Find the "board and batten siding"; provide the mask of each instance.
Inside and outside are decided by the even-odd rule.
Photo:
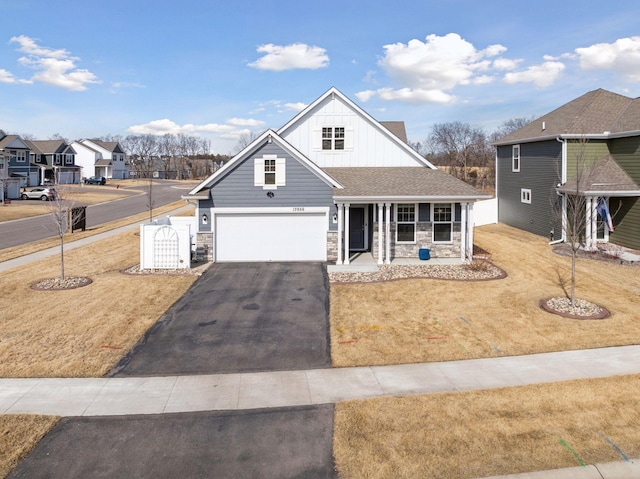
[[[332,100],[331,96],[319,104],[301,121],[292,126],[286,131],[281,132],[283,138],[316,164],[321,167],[365,167],[402,166],[424,166],[409,154],[391,138],[392,134],[382,130],[354,110],[336,95]],[[347,134],[353,135],[352,140],[353,148],[335,151],[322,150],[316,137],[321,134],[322,127],[345,127]]]
[[[610,198],[610,208],[613,218],[615,230],[610,237],[611,242],[630,248],[640,250],[640,197],[628,197],[624,198]],[[611,140],[609,147],[611,153],[620,167],[640,186],[640,137],[631,137]]]
[[[561,165],[562,147],[561,143],[554,140],[545,142],[520,144],[520,172],[512,172],[512,145],[499,146],[497,154],[498,200],[498,221],[517,228],[539,235],[549,237],[552,229],[554,230],[554,239],[559,239],[561,235],[561,223],[559,217],[554,211],[554,207],[557,203],[559,198],[555,190],[561,179]],[[521,199],[522,188],[531,190],[531,203],[524,203]]]
[[[337,210],[333,202],[332,188],[319,178],[309,169],[279,147],[273,143],[268,143],[237,165],[214,185],[211,190],[211,201],[208,206],[212,206],[216,208],[233,207],[265,208],[280,207],[330,207],[328,229],[337,229],[332,220],[332,216]],[[279,186],[275,189],[265,189],[261,186],[254,186],[254,158],[263,158],[263,155],[276,155],[280,158],[285,158],[285,186]],[[207,203],[201,200],[201,207]]]

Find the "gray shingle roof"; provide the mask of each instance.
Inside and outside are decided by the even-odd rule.
[[[573,178],[557,189],[560,193],[574,193],[578,191],[582,193],[599,193],[603,195],[611,196],[615,194],[618,196],[623,195],[636,196],[640,194],[640,187],[633,180],[618,164],[611,156],[607,156],[587,169],[580,175],[580,179]]]
[[[409,143],[408,142],[405,125],[404,121],[381,121],[380,124],[386,128],[397,137],[405,143]]]
[[[498,144],[509,144],[563,135],[599,135],[607,133],[619,133],[640,130],[640,99],[634,99],[602,89],[598,89],[587,93],[576,99],[531,122],[518,130],[507,135],[496,142]]]
[[[489,195],[484,195],[471,186],[456,178],[439,170],[422,167],[338,167],[322,169],[329,175],[341,184],[345,189],[334,189],[334,198],[378,198],[382,199],[401,198],[421,198],[428,200],[459,198],[472,199],[487,199]]]

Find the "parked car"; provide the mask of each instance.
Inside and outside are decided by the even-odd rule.
[[[93,176],[91,177],[85,178],[84,183],[87,184],[94,184],[105,185],[106,183],[106,178],[102,176]]]
[[[39,199],[44,201],[56,199],[57,193],[54,188],[44,187],[39,187],[37,188],[33,188],[30,190],[25,190],[21,195],[21,199],[25,200],[30,199]]]

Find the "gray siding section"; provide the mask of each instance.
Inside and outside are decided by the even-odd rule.
[[[555,186],[561,182],[561,163],[562,147],[561,143],[554,140],[532,144],[520,144],[520,172],[512,172],[512,149],[511,145],[498,147],[497,158],[498,190],[498,220],[502,223],[540,235],[549,237],[550,231],[554,229],[554,238],[558,240],[561,236],[561,224],[559,214],[554,212],[558,204],[558,197],[555,191]],[[531,189],[531,204],[523,203],[521,199],[521,189]]]
[[[210,189],[213,207],[330,207],[328,229],[337,229],[337,225],[332,223],[332,215],[337,212],[332,196],[332,188],[319,178],[310,170],[275,144],[266,144],[249,157],[240,162],[225,176]],[[286,177],[285,186],[278,186],[277,189],[266,190],[261,186],[254,186],[254,158],[261,158],[266,154],[275,154],[279,157],[286,159],[285,173]],[[272,196],[267,194],[271,192]]]

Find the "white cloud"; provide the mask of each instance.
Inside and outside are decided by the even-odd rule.
[[[279,71],[295,69],[318,69],[328,66],[329,58],[326,54],[326,50],[316,46],[311,46],[301,43],[297,43],[285,46],[281,46],[270,44],[262,45],[257,48],[257,52],[262,53],[266,54],[248,66],[262,70]]]
[[[575,49],[579,62],[581,68],[588,71],[597,70],[605,70],[614,71],[628,81],[635,82],[640,80],[640,36],[624,38],[619,39],[612,43],[601,43],[592,45],[588,47]]]
[[[506,73],[504,77],[504,81],[509,84],[522,83],[532,83],[539,87],[546,87],[551,85],[561,76],[565,69],[565,65],[560,62],[547,61],[539,65],[532,66],[523,71]]]
[[[455,101],[455,96],[449,92],[460,85],[481,84],[490,83],[493,64],[490,59],[505,52],[507,47],[496,44],[480,50],[456,33],[450,33],[443,36],[432,34],[427,36],[424,42],[416,39],[410,40],[407,44],[397,43],[384,46],[385,53],[378,63],[398,87],[359,92],[357,96],[361,101],[365,101],[376,95],[384,99],[391,99],[414,103],[450,103]]]
[[[234,126],[217,124],[213,123],[201,125],[188,124],[180,125],[168,119],[152,120],[145,124],[131,126],[126,130],[134,134],[149,134],[153,135],[176,134],[215,133],[228,133],[235,130]]]
[[[292,111],[299,112],[305,109],[308,105],[302,102],[297,102],[295,103],[285,103],[284,105],[286,109]]]
[[[517,69],[518,64],[522,62],[522,59],[511,59],[499,58],[493,61],[493,68],[497,70],[501,70],[505,71]]]
[[[28,55],[19,58],[18,62],[26,67],[37,70],[30,80],[20,80],[21,83],[31,83],[37,81],[73,91],[83,91],[87,89],[87,85],[91,84],[100,83],[95,74],[85,69],[76,68],[77,57],[72,57],[68,51],[64,49],[55,50],[38,45],[35,40],[23,35],[11,37],[10,43],[16,43],[20,46],[17,50]]]
[[[354,95],[362,102],[366,102],[376,95],[376,91],[374,90],[366,90],[364,91],[358,92]]]
[[[4,69],[0,69],[0,83],[17,83],[18,80],[16,78],[12,73]]]
[[[252,119],[230,118],[226,123],[230,125],[236,126],[251,127],[256,127],[263,126],[265,122],[258,120]]]

